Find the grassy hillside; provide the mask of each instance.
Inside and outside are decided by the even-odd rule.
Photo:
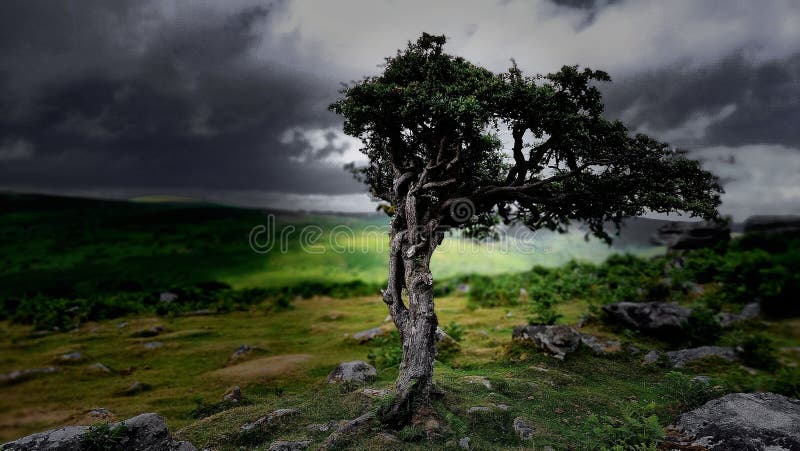
[[[255,253],[247,242],[251,228],[265,221],[263,212],[192,203],[124,203],[26,196],[3,196],[0,219],[3,265],[0,279],[0,375],[23,369],[55,367],[55,372],[0,384],[0,441],[63,424],[88,424],[153,411],[163,414],[179,437],[217,450],[266,449],[277,438],[307,438],[319,444],[327,434],[307,430],[307,424],[350,419],[385,402],[362,394],[359,387],[326,385],[325,377],[340,361],[367,359],[379,369],[371,388],[389,388],[397,373],[398,343],[376,291],[384,276],[384,237],[371,231],[384,225],[382,217],[280,214],[277,228],[319,226],[327,252],[305,253],[298,238],[288,241],[287,252]],[[728,391],[770,390],[800,396],[800,306],[795,295],[800,291],[800,236],[747,236],[716,248],[654,258],[618,255],[598,264],[612,252],[598,243],[585,243],[579,235],[540,237],[538,253],[509,252],[486,244],[473,246],[453,236],[434,261],[439,322],[460,343],[442,349],[436,365],[436,383],[445,393],[435,406],[443,427],[425,442],[422,429],[412,424],[392,434],[400,440],[388,442],[375,429],[355,436],[343,445],[358,449],[453,449],[461,436],[471,436],[473,449],[515,449],[530,445],[560,449],[602,449],[620,443],[650,450],[675,415]],[[692,307],[695,311],[683,336],[659,339],[607,322],[600,309],[605,303],[623,301],[665,300]],[[582,324],[581,333],[619,341],[625,351],[599,356],[584,348],[561,361],[511,340],[512,328],[530,322]],[[714,344],[736,346],[743,351],[740,363],[708,358],[675,371],[662,360],[648,366],[641,362],[644,351]],[[284,424],[255,434],[241,434],[238,427],[280,407],[300,408],[301,413]],[[722,330],[714,317],[719,312],[734,312],[757,298],[764,309],[763,316]],[[328,239],[343,223],[355,230],[347,242],[367,252],[333,252],[344,243]],[[522,443],[511,426],[517,416],[535,425],[534,441]],[[362,345],[351,339],[353,333],[377,326],[387,335]],[[242,387],[244,402],[239,405],[221,402],[222,393],[235,384]],[[87,413],[98,406],[111,410],[115,417],[100,419]],[[164,289],[178,294],[178,301],[165,304],[158,296]],[[712,377],[710,385],[689,382],[698,374]],[[234,351],[245,343],[251,350],[235,358]],[[589,256],[581,262],[568,262],[576,254]],[[659,251],[641,248],[642,256]]]
[[[226,282],[237,288],[288,286],[305,282],[334,283],[355,280],[376,283],[385,280],[388,224],[385,215],[335,215],[276,213],[275,236],[287,235],[287,247],[260,254],[250,249],[249,236],[253,228],[267,223],[267,212],[191,202],[126,202],[7,194],[0,196],[0,260],[0,289],[4,295],[14,295],[34,290],[70,295],[95,294],[132,286],[155,290],[212,280]],[[522,271],[534,265],[556,266],[574,258],[597,262],[606,258],[613,251],[599,241],[585,242],[581,233],[566,235],[538,234],[526,249],[494,243],[480,244],[450,236],[433,260],[434,271],[439,279],[469,273],[498,273]],[[321,235],[306,246],[313,252],[304,252],[300,245],[302,231],[310,227]],[[630,247],[626,249],[647,252],[651,249]]]

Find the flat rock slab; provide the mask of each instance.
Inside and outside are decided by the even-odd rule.
[[[353,382],[360,383],[369,381],[377,376],[377,370],[371,365],[363,361],[358,360],[354,361],[340,363],[327,377],[326,380],[328,383],[349,382]]]
[[[295,416],[300,414],[299,409],[278,409],[250,423],[245,424],[240,427],[240,433],[248,432],[260,428],[268,427],[272,426],[285,418]]]
[[[602,308],[608,319],[630,328],[654,335],[665,336],[681,332],[685,323],[691,315],[691,309],[673,303],[657,302],[620,302],[604,305]]]
[[[18,370],[3,374],[0,374],[0,385],[8,384],[8,385],[20,382],[45,374],[55,373],[58,369],[54,367],[45,367],[43,368],[37,368]]]
[[[163,418],[155,413],[146,413],[121,422],[125,425],[126,431],[121,446],[125,451],[196,451],[195,447],[189,443],[173,440]],[[74,426],[55,429],[25,437],[15,441],[7,443],[2,446],[3,451],[73,451],[82,449],[82,442],[84,434],[90,429],[86,426]],[[120,423],[115,423],[112,427],[119,425]]]
[[[687,363],[709,357],[716,357],[733,362],[739,358],[734,348],[730,347],[712,346],[700,346],[702,347],[691,348],[667,352],[666,354],[675,368],[683,368]]]
[[[562,359],[568,354],[577,350],[581,342],[581,334],[571,327],[563,325],[529,325],[515,327],[512,334],[512,339],[532,344],[549,354],[557,358]]]
[[[757,450],[800,450],[800,400],[788,398],[781,395],[770,393],[734,393],[708,402],[703,406],[681,415],[676,422],[675,428],[683,434],[685,439],[682,445],[701,446],[711,450],[740,450],[744,451]]]

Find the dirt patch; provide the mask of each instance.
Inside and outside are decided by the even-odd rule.
[[[71,410],[43,407],[37,407],[18,410],[0,415],[0,443],[8,440],[12,440],[30,434],[32,430],[44,430],[58,424],[70,423],[73,417],[78,416],[78,412]]]
[[[307,354],[285,354],[250,360],[245,362],[210,372],[209,376],[234,382],[243,383],[260,380],[277,378],[295,373],[304,367],[314,356]]]

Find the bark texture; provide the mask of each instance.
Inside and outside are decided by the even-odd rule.
[[[390,246],[388,284],[382,295],[401,337],[403,355],[395,388],[397,395],[394,402],[384,414],[386,420],[399,420],[412,412],[416,407],[429,404],[433,388],[433,367],[436,356],[436,331],[438,323],[434,308],[433,279],[430,269],[431,256],[444,237],[438,226],[438,221],[434,218],[437,211],[423,206],[415,194],[417,185],[412,185],[403,198],[402,207],[392,222]],[[402,174],[395,185],[402,189]]]

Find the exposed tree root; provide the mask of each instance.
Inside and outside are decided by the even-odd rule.
[[[355,433],[367,426],[375,419],[375,413],[370,411],[346,423],[328,437],[319,448],[319,450],[324,451],[332,449],[334,445],[347,436]]]

